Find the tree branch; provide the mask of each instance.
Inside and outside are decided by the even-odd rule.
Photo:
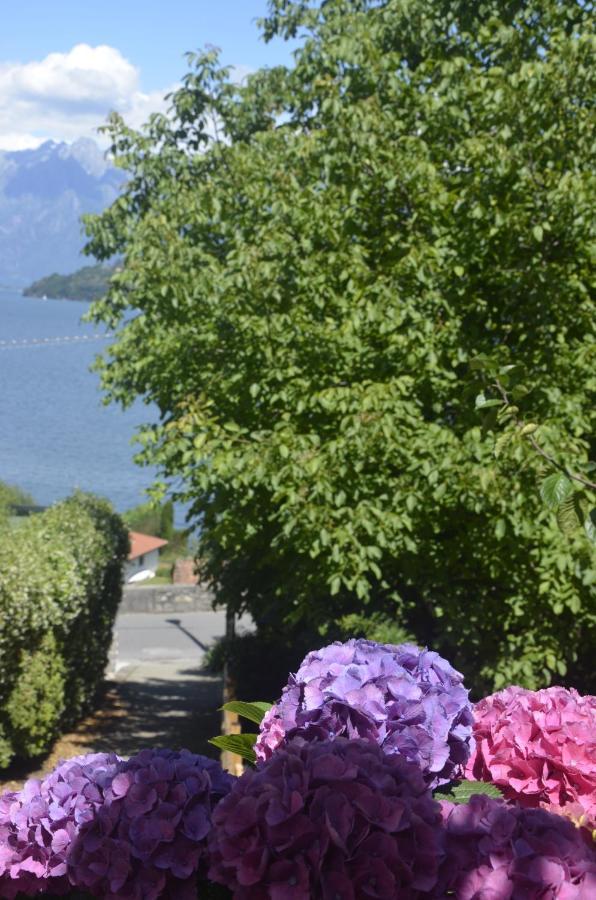
[[[566,475],[569,479],[578,483],[592,491],[596,492],[596,483],[587,479],[581,475],[569,471],[565,465],[559,462],[539,445],[533,434],[522,433],[527,424],[516,416],[514,416],[513,421],[523,437],[527,439],[534,451],[552,466]],[[507,408],[511,406],[509,395],[503,385],[496,378],[495,386]]]

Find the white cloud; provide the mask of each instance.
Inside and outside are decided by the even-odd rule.
[[[7,132],[5,133],[0,133],[0,150],[13,151],[17,151],[31,149],[35,149],[43,143],[44,137],[37,137],[31,134],[14,132],[14,133]]]
[[[97,139],[97,128],[104,123],[109,112],[113,110],[120,112],[131,126],[139,127],[152,112],[164,111],[167,105],[163,97],[175,86],[148,93],[141,91],[139,70],[115,48],[105,45],[93,47],[83,43],[75,46],[67,53],[52,53],[40,61],[0,64],[0,149],[24,149],[37,146],[45,139],[72,141],[82,136],[92,136]]]

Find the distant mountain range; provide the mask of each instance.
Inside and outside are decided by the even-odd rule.
[[[81,139],[70,145],[48,141],[35,150],[0,152],[0,285],[21,288],[51,272],[71,273],[89,260],[80,254],[85,241],[80,220],[81,214],[100,212],[117,197],[125,175],[106,161],[100,148],[91,139]]]

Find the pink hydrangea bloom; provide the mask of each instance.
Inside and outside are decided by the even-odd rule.
[[[474,706],[474,732],[476,746],[466,768],[466,777],[491,782],[503,788],[505,796],[526,807],[546,805],[563,810],[569,806],[583,809],[588,827],[596,821],[596,697],[579,695],[575,690],[555,687],[533,692],[519,687],[511,687],[486,698]]]

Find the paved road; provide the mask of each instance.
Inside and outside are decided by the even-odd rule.
[[[187,613],[144,613],[122,614],[116,618],[115,635],[110,658],[112,672],[118,673],[124,668],[138,663],[161,662],[187,662],[199,667],[209,645],[225,633],[225,614],[223,610]],[[243,617],[237,623],[237,632],[250,629],[251,621],[249,617]]]
[[[111,681],[116,710],[107,716],[88,738],[88,744],[99,749],[111,749],[123,756],[128,756],[147,746],[185,747],[199,753],[218,755],[206,741],[221,730],[222,683],[219,676],[206,674],[202,666],[208,646],[225,633],[225,614],[224,610],[180,613],[132,613],[119,615],[116,621],[108,675]],[[237,622],[237,633],[251,629],[250,617],[244,617]]]

